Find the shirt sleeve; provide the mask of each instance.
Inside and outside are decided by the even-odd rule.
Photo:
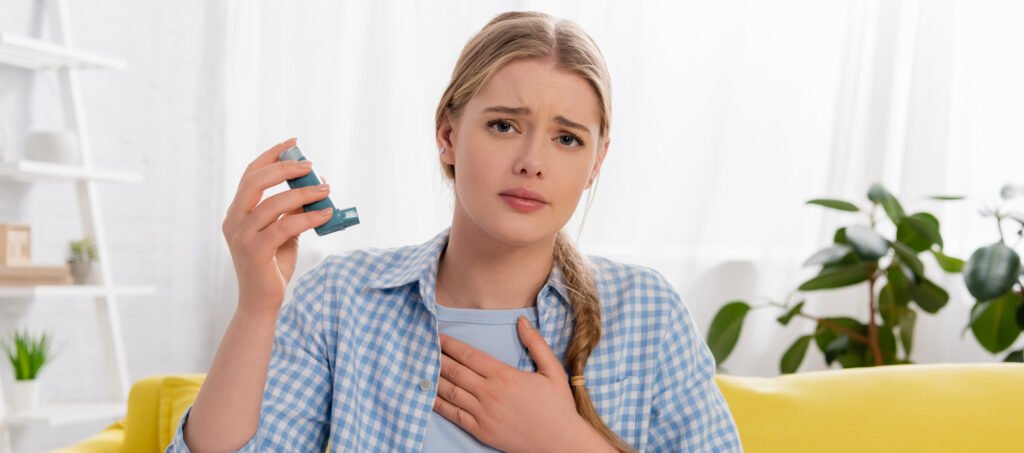
[[[724,398],[714,379],[716,368],[713,355],[696,328],[689,311],[675,290],[671,290],[671,316],[659,352],[658,367],[652,407],[648,452],[743,452],[735,422]]]
[[[323,328],[323,315],[326,260],[300,276],[295,288],[293,300],[283,306],[277,322],[257,431],[237,452],[297,451],[323,452],[326,447],[331,406],[332,378],[326,339]],[[179,420],[174,439],[165,449],[165,453],[183,453],[190,452],[183,439],[183,430],[192,407],[190,406]]]

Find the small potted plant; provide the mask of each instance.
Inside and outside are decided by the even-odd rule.
[[[37,378],[42,367],[52,359],[50,336],[46,332],[35,337],[26,330],[15,331],[11,338],[4,342],[3,349],[13,369],[15,380],[13,384],[13,408],[14,412],[30,411],[38,406],[39,394],[39,386]]]
[[[986,200],[978,212],[984,217],[992,219],[999,239],[978,248],[970,256],[963,269],[963,276],[966,287],[975,300],[968,323],[963,332],[970,330],[980,345],[991,354],[1007,352],[1004,362],[1024,362],[1024,347],[1013,348],[1024,329],[1024,269],[1019,251],[1024,240],[1024,185],[1006,184],[1001,191],[1001,200],[994,204]]]
[[[90,238],[87,237],[80,240],[71,241],[69,245],[68,261],[75,284],[83,284],[92,283],[94,278],[94,263],[97,257],[95,246]]]

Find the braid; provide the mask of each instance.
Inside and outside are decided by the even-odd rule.
[[[565,288],[568,295],[574,323],[574,330],[565,355],[566,362],[571,376],[583,376],[586,363],[601,337],[601,315],[597,291],[586,259],[579,253],[569,237],[561,231],[557,233],[554,251],[554,259],[562,271],[565,281]],[[594,407],[585,387],[575,385],[571,387],[578,413],[621,452],[635,452],[632,448],[618,436],[601,420]]]

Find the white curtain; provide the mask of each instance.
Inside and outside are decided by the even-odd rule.
[[[861,219],[803,205],[808,198],[835,197],[862,203],[869,183],[880,181],[900,196],[909,211],[928,210],[941,217],[949,253],[965,258],[973,248],[994,240],[992,227],[977,216],[970,202],[943,205],[924,197],[947,192],[995,198],[1000,184],[1024,180],[1024,96],[1023,29],[1014,22],[1024,13],[1019,2],[874,0],[851,1],[777,0],[768,2],[630,1],[247,1],[229,2],[225,92],[227,119],[220,204],[226,209],[247,162],[271,145],[292,135],[332,187],[332,200],[341,208],[357,206],[361,225],[323,238],[309,232],[301,238],[302,266],[313,264],[323,255],[366,246],[390,247],[422,242],[450,223],[453,198],[441,179],[434,145],[433,114],[463,44],[493,16],[505,10],[539,10],[577,22],[598,42],[610,68],[613,88],[612,143],[579,244],[584,252],[657,268],[678,287],[703,332],[719,307],[730,299],[764,297],[780,300],[814,270],[799,268],[805,257],[829,242],[835,227]],[[998,360],[984,353],[971,337],[959,337],[970,303],[957,276],[944,277],[932,262],[932,276],[948,288],[954,299],[940,315],[919,319],[914,359],[921,362]],[[775,310],[754,311],[726,368],[736,374],[775,375],[785,346],[811,326],[797,322],[784,329],[774,323]],[[864,288],[814,294],[807,300],[810,313],[867,316]],[[234,305],[234,277],[226,247],[220,251],[222,322],[211,327],[217,339]],[[801,370],[823,369],[825,363],[812,351]],[[576,237],[587,194],[566,230]]]

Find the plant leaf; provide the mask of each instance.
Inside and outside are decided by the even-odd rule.
[[[869,200],[876,203],[880,203],[890,196],[890,194],[886,188],[882,185],[878,183],[875,183],[870,186],[868,191],[867,196]]]
[[[847,352],[850,343],[848,334],[838,334],[834,339],[827,344],[825,350],[826,362],[830,365],[839,356]]]
[[[854,204],[847,201],[836,199],[813,199],[806,202],[808,204],[818,205],[833,209],[849,212],[858,212],[860,209]]]
[[[984,301],[996,298],[1010,290],[1017,280],[1021,270],[1021,263],[1019,255],[1013,250],[1001,242],[996,243],[977,249],[969,258],[963,269],[965,283],[969,291],[976,300]]]
[[[846,237],[851,247],[858,255],[862,259],[866,261],[874,261],[880,258],[886,254],[889,248],[889,242],[871,228],[863,225],[853,225],[846,228]]]
[[[852,250],[850,246],[843,244],[834,244],[818,251],[808,258],[803,264],[803,266],[819,265],[824,264],[829,264],[839,260],[846,256]]]
[[[869,270],[868,265],[861,263],[841,267],[827,268],[823,269],[819,275],[803,283],[798,289],[802,291],[807,291],[836,288],[853,285],[867,280],[869,277]]]
[[[904,312],[908,311],[907,304],[909,301],[909,294],[905,286],[900,289],[899,284],[895,284],[890,281],[884,285],[879,294],[879,313],[882,317],[884,324],[891,326],[897,324]]]
[[[784,314],[778,317],[777,321],[784,326],[788,325],[794,316],[801,312],[801,310],[805,303],[805,301],[801,301],[791,308]]]
[[[913,342],[913,335],[916,323],[917,313],[912,310],[907,310],[901,318],[899,323],[900,335],[900,339],[904,349],[906,358],[909,358],[912,350]]]
[[[896,338],[891,328],[887,326],[878,326],[878,337],[879,345],[882,355],[882,364],[894,364],[896,360],[897,349]],[[869,357],[867,364],[874,366],[873,353]]]
[[[892,287],[897,305],[902,307],[906,307],[910,300],[909,287],[912,283],[908,278],[902,267],[889,265],[891,266],[886,270],[887,284]]]
[[[911,298],[917,305],[930,314],[934,314],[944,307],[948,301],[949,297],[948,293],[943,289],[931,281],[925,278],[921,278],[917,284],[908,287]]]
[[[1000,191],[1000,195],[1002,199],[1007,200],[1024,194],[1024,185],[1005,184]]]
[[[903,218],[897,225],[897,240],[903,242],[918,252],[928,250],[932,244],[936,244],[942,247],[943,243],[940,232],[939,222],[932,214],[924,212],[920,212]]]
[[[1004,358],[1003,362],[1024,362],[1024,349],[1020,349],[1010,353]]]
[[[721,308],[714,318],[709,328],[707,339],[708,346],[715,358],[717,364],[721,364],[730,355],[738,340],[746,316],[750,309],[750,305],[742,301],[731,301]]]
[[[1022,304],[1020,308],[1019,306],[1016,316],[1018,325],[1023,329],[1024,329],[1024,304]]]
[[[846,333],[840,333],[822,323],[818,323],[819,328],[814,337],[815,343],[825,357],[826,363],[829,365],[838,358],[828,352],[829,345],[840,335],[846,336]],[[836,325],[862,335],[866,335],[866,326],[855,319],[848,317],[831,317],[823,319]],[[854,349],[861,343],[853,342],[851,348]],[[848,359],[846,363],[852,363],[852,359]],[[854,353],[860,353],[858,350]]]
[[[1016,320],[1016,312],[1021,305],[1022,301],[1021,295],[1015,292],[1009,292],[997,298],[982,304],[976,304],[972,309],[972,317],[971,329],[979,343],[987,350],[992,353],[997,353],[1011,346],[1022,331]]]
[[[812,335],[805,335],[798,338],[787,350],[784,354],[780,362],[780,370],[782,374],[789,374],[793,373],[798,369],[806,354]]]
[[[837,229],[834,235],[833,241],[837,244],[848,244],[848,241],[846,237],[846,227],[842,227]]]
[[[961,259],[946,255],[940,251],[936,250],[930,250],[940,267],[945,271],[949,273],[957,273],[962,272],[965,262]]]
[[[933,200],[944,201],[952,201],[961,200],[967,197],[960,195],[936,195],[928,197]]]
[[[913,250],[908,246],[897,240],[890,243],[902,263],[906,264],[911,270],[915,277],[919,279],[924,276],[924,266],[914,250]]]
[[[898,225],[900,221],[905,215],[903,210],[896,197],[892,194],[880,184],[876,183],[869,188],[868,195],[869,200],[881,204],[887,215],[894,223]]]

